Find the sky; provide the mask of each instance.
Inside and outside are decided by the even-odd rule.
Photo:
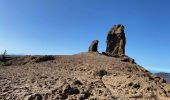
[[[69,55],[87,51],[91,41],[95,39],[99,40],[99,52],[105,51],[106,47],[106,40],[107,34],[110,28],[114,25],[119,24],[123,24],[125,27],[125,33],[127,41],[126,46],[126,54],[131,57],[140,65],[151,71],[166,72],[170,72],[170,19],[169,21],[170,15],[170,0],[0,0],[0,54],[6,49],[8,54],[40,55]]]

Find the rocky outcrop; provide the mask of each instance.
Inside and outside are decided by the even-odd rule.
[[[114,25],[108,33],[107,39],[107,43],[106,52],[102,52],[102,54],[115,57],[120,57],[125,56],[125,48],[126,40],[124,30],[124,26],[120,24],[116,25]],[[94,40],[89,47],[88,52],[98,52],[97,47],[98,49],[98,40]]]
[[[88,52],[98,52],[98,40],[93,40],[90,46],[89,47]]]
[[[131,58],[127,56],[125,56],[121,58],[121,61],[126,62],[133,63],[131,64],[136,64],[134,59]]]
[[[126,40],[124,30],[124,26],[120,24],[118,25],[114,25],[108,33],[107,40],[106,54],[112,56],[120,56],[118,57],[123,56],[125,55],[125,48]]]
[[[166,79],[167,83],[170,83],[170,73],[165,73],[161,72],[159,73],[155,73],[156,76],[158,76],[162,77]]]

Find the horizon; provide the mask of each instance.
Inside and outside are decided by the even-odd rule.
[[[107,0],[109,1],[95,0],[92,1],[88,0],[81,0],[83,1],[76,0],[70,1],[64,0],[60,1],[50,0],[52,1],[40,0],[32,0],[28,1],[18,0],[14,1],[10,0],[2,0],[0,3],[0,10],[1,14],[0,19],[0,54],[6,49],[8,54],[23,55],[70,55],[75,54],[81,52],[86,52],[92,40],[99,39],[99,44],[98,48],[99,52],[105,51],[106,47],[106,40],[107,34],[110,29],[113,25],[119,24],[123,24],[125,26],[126,44],[126,54],[134,59],[140,65],[150,71],[169,72],[170,62],[169,54],[170,48],[169,42],[170,34],[170,19],[169,21],[170,16],[169,5],[170,1],[166,0],[161,1],[159,0],[140,0],[142,1],[130,0],[125,1],[123,0],[118,1],[116,0]]]

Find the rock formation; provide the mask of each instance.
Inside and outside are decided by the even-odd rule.
[[[127,56],[125,56],[121,58],[121,61],[126,62],[133,63],[131,64],[136,64],[134,59]]]
[[[170,83],[170,73],[165,73],[161,72],[159,73],[155,73],[156,76],[158,76],[162,77],[166,79],[167,83]]]
[[[118,57],[123,56],[125,55],[125,48],[126,40],[124,30],[124,26],[120,24],[118,25],[114,25],[108,33],[107,40],[106,54],[112,56],[120,56]]]
[[[107,44],[107,50],[103,53],[109,56],[103,55],[97,52],[98,40],[94,40],[91,44],[89,48],[89,53],[85,52],[73,55],[56,55],[52,56],[48,55],[44,56],[13,56],[9,59],[4,62],[0,61],[0,100],[170,100],[170,84],[166,84],[166,80],[158,76],[152,74],[141,66],[135,63],[134,59],[131,58],[126,55],[124,50],[125,46],[125,42],[124,27],[121,25],[115,25],[110,31],[108,35]],[[118,57],[109,57],[115,55]]]
[[[98,40],[93,40],[90,46],[89,47],[88,52],[98,52]]]

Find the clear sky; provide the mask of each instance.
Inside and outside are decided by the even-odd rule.
[[[163,71],[170,72],[170,16],[170,0],[0,0],[0,52],[7,50],[9,54],[54,54],[58,55],[63,54],[75,54],[81,52],[87,51],[88,47],[92,40],[97,39],[99,40],[99,52],[105,51],[106,45],[106,41],[107,33],[112,26],[116,24],[123,24],[125,27],[126,36],[127,40],[126,49],[126,54],[135,59],[137,63],[145,67],[146,69],[154,71]]]

